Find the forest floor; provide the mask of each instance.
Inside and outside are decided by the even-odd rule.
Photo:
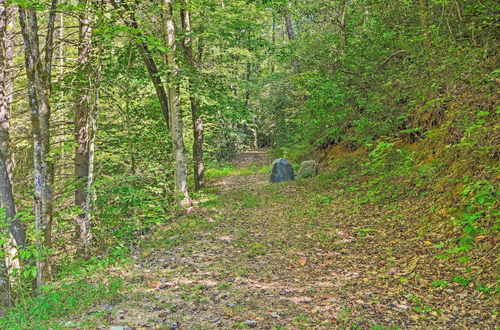
[[[311,179],[278,184],[267,183],[270,158],[266,151],[248,151],[239,157],[235,170],[225,176],[212,179],[195,211],[183,216],[147,235],[135,249],[131,262],[111,268],[101,278],[121,278],[124,284],[118,301],[97,304],[70,322],[90,327],[125,329],[156,328],[177,329],[247,328],[268,329],[350,328],[373,329],[495,329],[498,301],[452,278],[467,278],[466,269],[458,264],[435,258],[436,250],[433,245],[439,243],[431,233],[419,236],[415,220],[422,200],[408,200],[389,205],[359,204],[349,192],[349,187],[339,184],[325,173]]]

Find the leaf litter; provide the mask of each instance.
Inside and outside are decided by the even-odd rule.
[[[381,221],[387,210],[376,204],[353,211],[354,202],[349,194],[340,194],[328,204],[318,206],[314,199],[315,193],[326,193],[316,179],[273,185],[267,183],[266,174],[246,174],[218,178],[210,185],[218,189],[219,206],[210,208],[199,207],[195,212],[180,218],[149,236],[135,251],[133,262],[127,269],[110,270],[127,282],[123,301],[102,311],[106,317],[98,322],[103,329],[107,325],[128,326],[134,329],[155,328],[205,329],[242,327],[263,329],[284,328],[288,329],[311,328],[323,329],[346,328],[430,328],[453,329],[457,328],[483,329],[496,327],[497,304],[493,296],[482,295],[471,285],[461,285],[451,279],[458,274],[469,274],[463,265],[435,258],[432,239],[418,237],[415,228],[419,213],[418,205],[425,204],[425,200],[399,203],[408,220],[395,223]],[[267,165],[267,154],[252,152],[243,155],[240,166]],[[183,226],[194,218],[197,222],[182,234],[181,240],[171,240],[164,235],[173,226]],[[475,271],[488,283],[495,283],[494,275],[477,267]],[[83,322],[89,313],[83,315],[78,319]],[[335,192],[335,183],[328,188]]]

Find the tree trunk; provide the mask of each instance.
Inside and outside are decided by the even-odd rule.
[[[0,206],[5,212],[6,219],[3,219],[9,226],[6,234],[10,237],[8,241],[2,248],[6,254],[5,259],[0,260],[0,283],[1,297],[0,295],[1,313],[10,306],[12,298],[10,292],[10,280],[9,275],[13,269],[20,269],[20,264],[18,250],[25,246],[25,232],[23,227],[16,215],[16,207],[13,192],[13,171],[14,163],[10,151],[10,118],[11,106],[13,99],[13,74],[14,65],[13,61],[14,45],[14,25],[15,7],[12,5],[5,7],[5,0],[0,0]]]
[[[19,15],[25,50],[25,63],[27,79],[29,104],[31,115],[34,157],[34,184],[35,188],[34,201],[34,218],[37,237],[35,242],[38,249],[37,268],[37,277],[36,281],[38,288],[50,278],[50,264],[47,252],[51,245],[52,205],[53,167],[50,152],[50,108],[51,76],[55,12],[57,0],[52,0],[47,28],[44,60],[41,56],[38,34],[38,26],[36,9],[32,6],[19,6]]]
[[[191,203],[188,192],[187,179],[187,172],[185,156],[185,151],[183,137],[183,129],[181,108],[180,104],[179,79],[178,75],[179,71],[178,61],[176,53],[176,38],[172,4],[173,0],[163,0],[164,20],[166,36],[166,41],[167,51],[165,55],[165,61],[167,69],[167,85],[169,97],[171,132],[175,162],[174,171],[176,191],[184,196],[181,202],[181,206],[189,206]]]
[[[253,122],[254,128],[252,129],[253,137],[253,147],[254,149],[258,149],[259,148],[258,139],[257,121],[257,118],[254,114],[253,118]]]
[[[61,78],[58,79],[60,79],[63,77],[64,73],[64,43],[63,39],[64,35],[64,15],[63,13],[59,13],[59,28],[57,32],[58,46],[59,74]]]
[[[75,91],[76,96],[75,105],[75,152],[74,157],[76,186],[75,187],[75,206],[80,210],[76,217],[76,221],[80,254],[85,258],[89,255],[87,249],[90,239],[89,235],[90,225],[86,220],[86,193],[89,171],[89,122],[91,83],[91,76],[90,54],[92,46],[91,37],[91,22],[89,8],[90,4],[90,0],[81,0],[80,5],[84,8],[82,13],[79,17],[79,30],[78,67],[77,76],[78,82]]]
[[[283,12],[283,14],[285,22],[288,38],[291,41],[295,39],[295,35],[293,27],[293,23],[291,19],[289,10],[286,7]]]
[[[276,18],[274,13],[273,11],[272,18],[272,37],[271,41],[273,48],[275,47],[276,43]],[[271,57],[271,74],[274,74],[275,70],[275,62],[274,57]]]
[[[255,113],[252,117],[252,124],[250,128],[250,130],[252,133],[253,139],[251,145],[252,148],[257,149],[258,147],[258,141],[257,122]],[[246,79],[248,86],[250,86],[252,69],[252,64],[249,62],[247,62],[246,73],[245,79]],[[245,92],[245,106],[250,112],[250,103],[251,91],[248,87]]]
[[[89,116],[89,145],[88,174],[86,190],[85,207],[85,218],[84,220],[87,225],[90,230],[90,225],[93,195],[94,173],[95,146],[95,142],[98,126],[99,105],[100,97],[101,67],[101,49],[98,56],[97,67],[95,72],[94,101],[93,108]],[[88,235],[84,243],[85,258],[89,258],[90,240],[90,232],[88,231]]]
[[[8,176],[7,165],[5,160],[5,156],[1,150],[0,153],[0,198],[3,210],[4,209],[7,220],[6,222],[9,224],[9,232],[14,244],[18,247],[25,247],[25,232],[23,227],[20,221],[16,217],[16,209],[14,197],[11,182]]]
[[[139,39],[137,39],[136,43],[144,62],[158,98],[167,127],[170,125],[169,102],[164,86],[160,77],[160,73],[147,44]],[[121,3],[128,15],[128,17],[122,17],[122,19],[127,26],[137,30],[140,30],[139,26],[136,20],[133,12],[125,3]],[[115,9],[119,9],[121,7],[113,0],[109,0]]]
[[[13,29],[14,7],[10,6],[6,7],[4,0],[0,0],[0,99],[0,150],[4,155],[9,178],[12,185],[13,166],[14,168],[13,160],[10,153],[10,135],[9,131],[10,125],[10,110],[13,99],[13,84],[12,80],[13,62],[14,33]]]
[[[204,176],[205,172],[204,159],[204,137],[203,122],[201,116],[200,101],[193,90],[192,85],[192,81],[188,81],[193,129],[193,150],[194,172],[194,180],[195,190],[198,190],[204,186]],[[182,26],[185,32],[185,38],[183,44],[184,54],[189,64],[194,71],[197,67],[197,64],[194,58],[192,49],[190,32],[191,34],[191,24],[188,0],[183,0],[183,9],[181,10]],[[201,53],[197,55],[200,57]]]
[[[7,164],[9,163],[8,154],[9,142],[10,144],[9,131],[10,104],[7,100],[7,94],[5,86],[9,69],[6,62],[6,44],[7,16],[7,8],[4,0],[0,0],[0,208],[4,209],[6,214],[7,220],[16,212],[11,183],[12,177]],[[0,259],[0,316],[4,316],[6,311],[10,308],[11,301],[9,277],[5,259]],[[1,247],[6,250],[6,246]]]

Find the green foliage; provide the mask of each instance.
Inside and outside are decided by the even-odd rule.
[[[101,179],[96,184],[97,198],[94,205],[97,211],[96,215],[100,220],[99,226],[94,227],[93,234],[103,247],[110,247],[118,243],[124,245],[128,244],[135,240],[138,236],[167,221],[171,216],[171,211],[175,202],[172,195],[168,194],[160,184],[153,181],[147,181],[144,177],[134,176],[114,176]]]
[[[380,141],[370,153],[368,158],[363,167],[364,174],[371,178],[367,184],[367,191],[363,193],[363,197],[360,196],[362,203],[375,202],[382,200],[394,200],[402,194],[408,194],[411,190],[401,185],[401,182],[407,181],[409,175],[412,171],[414,167],[413,154],[405,147],[395,147],[395,143],[391,142]],[[393,184],[398,181],[400,184]]]
[[[447,287],[448,283],[448,281],[444,280],[437,280],[432,282],[432,285],[437,288],[442,287]]]
[[[461,276],[457,275],[453,277],[453,281],[463,286],[467,286],[471,279]]]
[[[178,46],[180,99],[184,118],[186,151],[193,145],[190,110],[193,99],[199,101],[205,132],[205,162],[210,167],[205,176],[210,180],[230,175],[268,174],[270,167],[252,166],[241,170],[225,164],[253,142],[255,131],[257,145],[274,147],[278,154],[296,162],[335,145],[368,152],[334,161],[335,172],[322,174],[316,180],[318,190],[309,195],[307,208],[286,210],[288,216],[303,219],[310,228],[327,225],[314,221],[340,194],[357,196],[351,213],[360,212],[360,204],[390,202],[427,193],[453,202],[451,190],[465,186],[460,204],[452,206],[453,216],[443,216],[442,222],[453,222],[458,235],[433,246],[444,259],[456,254],[458,263],[469,264],[472,251],[485,236],[498,236],[498,128],[497,83],[499,76],[496,42],[500,6],[494,0],[430,1],[427,9],[419,1],[239,0],[191,0],[192,32],[186,33],[179,29],[179,45],[190,36],[197,64],[193,65]],[[16,95],[12,113],[16,165],[14,186],[20,217],[27,227],[29,243],[18,255],[26,263],[21,271],[12,275],[28,284],[37,276],[33,262],[38,256],[54,254],[53,269],[63,275],[74,275],[80,270],[91,275],[98,261],[75,261],[71,252],[74,244],[74,219],[83,210],[73,206],[75,181],[73,173],[75,92],[93,78],[98,63],[102,67],[99,106],[100,111],[92,218],[93,253],[114,261],[123,259],[140,236],[163,225],[156,243],[170,248],[182,243],[193,229],[206,229],[214,225],[196,217],[188,217],[184,223],[170,223],[179,210],[176,202],[171,138],[137,43],[145,44],[166,84],[164,57],[169,50],[162,39],[161,8],[156,2],[137,2],[116,10],[92,5],[92,44],[96,46],[90,53],[91,64],[84,70],[64,69],[79,62],[78,34],[73,31],[86,11],[85,3],[60,2],[58,9],[64,15],[60,53],[65,57],[53,71],[51,151],[47,159],[56,163],[53,239],[52,251],[33,244],[37,239],[32,219],[32,154],[24,123],[29,121],[25,100]],[[47,288],[43,294],[14,308],[9,318],[0,321],[0,327],[50,328],[50,319],[68,316],[100,299],[116,298],[118,283],[92,283],[80,280]],[[257,209],[267,200],[249,190],[243,190],[222,201],[212,190],[192,194],[205,208],[226,203],[241,212]],[[16,0],[12,3],[38,10],[41,23],[46,24],[47,1]],[[266,253],[267,244],[242,244],[250,258]],[[292,19],[296,40],[287,40],[283,17],[285,7]],[[332,238],[320,233],[311,237],[323,247],[336,248]],[[418,312],[429,315],[430,309],[415,295],[408,295]],[[269,189],[269,199],[277,203],[286,198],[278,193],[283,187]],[[374,228],[354,227],[360,237],[378,234]],[[335,180],[342,189],[328,195],[321,191],[330,186]],[[139,26],[123,24],[122,17],[133,14]],[[304,315],[295,318],[296,325],[307,326],[311,319]],[[456,275],[453,281],[466,287],[472,279]],[[494,289],[478,283],[478,291],[490,294]],[[446,287],[447,281],[433,281],[434,287]],[[14,89],[24,88],[25,80],[19,78]],[[351,312],[344,309],[340,315],[347,322]],[[387,221],[405,221],[402,217],[392,216]],[[7,245],[7,237],[0,238],[1,245]],[[84,86],[94,91],[96,85]]]
[[[496,205],[499,198],[497,191],[492,183],[485,179],[475,182],[471,181],[467,176],[464,181],[466,186],[462,194],[462,201],[465,205],[465,210],[457,220],[456,224],[461,227],[464,235],[464,239],[469,242],[486,229],[491,230],[495,233],[500,229],[500,222],[499,224],[500,213]]]
[[[207,169],[206,172],[206,179],[213,179],[226,176],[233,175],[246,175],[261,174],[265,174],[270,173],[271,169],[271,165],[265,166],[258,166],[257,164],[253,164],[248,167],[237,167],[230,165],[225,166],[221,164],[216,167]]]
[[[358,231],[358,236],[363,237],[369,235],[371,233],[375,232],[376,230],[372,228],[363,228],[357,227],[353,229],[359,230]]]
[[[441,258],[445,258],[452,254],[466,253],[473,249],[476,245],[476,239],[479,235],[490,234],[496,235],[500,228],[498,208],[496,206],[498,199],[498,192],[492,183],[485,179],[477,181],[473,181],[468,177],[464,178],[465,188],[462,193],[462,203],[464,210],[458,217],[454,218],[454,223],[460,232],[460,236],[456,241],[456,246],[447,249],[445,253],[437,256]],[[464,263],[469,262],[469,258],[463,254],[457,261]],[[445,244],[442,242],[434,248],[442,248]]]
[[[65,325],[54,323],[53,319],[64,317],[66,318],[77,315],[78,313],[87,309],[93,304],[97,302],[107,302],[112,303],[121,298],[119,291],[123,285],[120,279],[108,278],[106,282],[94,283],[82,280],[71,283],[67,283],[59,285],[51,285],[43,287],[43,293],[33,298],[27,298],[24,302],[11,309],[6,317],[0,319],[0,327],[6,329],[46,329],[61,328]]]
[[[37,271],[36,262],[40,255],[42,260],[53,253],[51,250],[45,247],[41,247],[34,242],[29,242],[21,249],[16,248],[17,254],[9,256],[14,260],[18,260],[23,264],[23,268],[15,268],[10,275],[11,279],[15,284],[11,286],[11,290],[17,294],[23,294],[32,290],[30,283],[36,279]],[[5,259],[7,254],[7,250],[14,247],[11,237],[7,229],[10,225],[6,222],[6,218],[4,209],[0,208],[0,245],[3,247],[0,251],[0,258]],[[15,217],[27,219],[32,219],[31,215],[18,213]]]

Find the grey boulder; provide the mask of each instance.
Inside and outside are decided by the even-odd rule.
[[[270,182],[275,183],[283,182],[288,181],[294,180],[295,176],[292,166],[289,161],[281,158],[275,160],[272,165],[272,170],[270,178]]]
[[[304,161],[301,165],[298,175],[299,178],[308,178],[316,176],[318,174],[318,170],[319,166],[318,162],[314,160],[307,160],[309,161]]]

